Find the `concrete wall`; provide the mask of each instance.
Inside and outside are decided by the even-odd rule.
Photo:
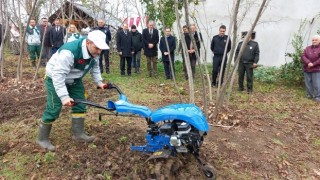
[[[320,8],[320,0],[292,0],[288,1],[282,0],[272,0],[260,20],[260,23],[256,26],[255,31],[257,32],[256,41],[259,42],[261,55],[259,64],[267,66],[279,66],[283,64],[287,61],[291,61],[290,57],[285,57],[285,52],[292,52],[291,42],[293,33],[297,32],[298,29],[302,20],[307,19],[306,34],[306,38],[304,44],[305,46],[310,44],[312,36],[320,29],[320,22],[319,18]],[[210,49],[211,38],[218,33],[218,29],[221,24],[226,24],[228,33],[228,26],[229,28],[231,10],[233,1],[231,0],[207,0],[196,6],[194,11],[208,51],[207,61],[211,63],[213,54]],[[240,32],[242,31],[249,30],[259,8],[259,4],[252,4],[250,12],[243,21],[238,31],[238,40],[240,40]],[[240,15],[244,10],[246,5],[242,5]],[[314,23],[310,24],[313,18],[315,18]]]

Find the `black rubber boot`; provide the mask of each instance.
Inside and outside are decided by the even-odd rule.
[[[51,133],[52,124],[45,124],[40,122],[39,129],[38,139],[37,142],[42,148],[47,149],[50,151],[55,151],[55,146],[52,145],[49,139],[50,131]]]
[[[72,139],[77,141],[86,142],[91,142],[96,138],[93,136],[89,136],[84,133],[84,118],[72,118],[72,130],[73,134]]]

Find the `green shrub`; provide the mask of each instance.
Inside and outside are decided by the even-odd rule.
[[[276,82],[278,78],[279,70],[277,67],[267,67],[261,66],[255,70],[254,71],[254,78],[259,81],[261,82],[268,83],[274,83]]]
[[[294,62],[287,63],[281,66],[281,70],[279,75],[284,84],[289,85],[299,85],[299,86],[303,85],[304,79],[303,75],[303,71],[301,62],[292,61]]]
[[[291,43],[294,49],[294,52],[290,53],[286,53],[286,57],[287,56],[291,57],[293,61],[285,64],[281,66],[280,77],[285,85],[302,85],[304,77],[303,76],[303,70],[302,65],[301,56],[303,52],[303,43],[305,35],[304,33],[305,27],[307,21],[305,20],[303,21],[302,21],[298,30],[298,32],[294,33]]]

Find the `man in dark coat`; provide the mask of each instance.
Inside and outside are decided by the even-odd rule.
[[[143,46],[143,41],[142,34],[137,30],[135,25],[133,25],[131,26],[132,40],[132,45],[134,50],[133,59],[133,64],[132,62],[134,69],[135,67],[135,73],[140,73],[140,64],[141,54],[141,50]]]
[[[201,33],[198,33],[195,25],[193,23],[191,26],[190,24],[191,34],[193,34],[197,47],[197,48],[199,52],[199,57],[200,55],[201,41],[203,40],[202,37]]]
[[[103,50],[101,53],[99,61],[100,72],[103,73],[103,57],[105,61],[105,67],[107,75],[108,74],[110,73],[109,62],[109,49],[105,49],[107,50]],[[94,30],[99,30],[106,34],[106,42],[109,46],[109,42],[111,41],[111,33],[108,27],[105,26],[105,20],[103,19],[99,19],[98,22],[98,27],[94,28]]]
[[[37,26],[37,29],[39,29],[41,38],[41,43],[43,43],[43,45],[41,57],[42,62],[41,64],[45,66],[47,62],[50,58],[51,51],[50,38],[49,29],[50,31],[51,26],[48,26],[48,19],[45,17],[44,16],[41,20],[41,24]]]
[[[192,72],[193,79],[195,78],[195,74],[196,58],[195,49],[192,43],[189,33],[184,33],[184,37],[186,42],[188,54],[189,54],[190,64]],[[184,63],[184,68],[185,78],[188,79],[188,77],[186,67],[186,63]],[[186,58],[185,61],[187,60]]]
[[[253,32],[250,38],[248,43],[247,43],[243,53],[241,57],[240,58],[238,70],[239,75],[239,79],[238,80],[239,86],[238,90],[240,91],[244,91],[244,84],[243,86],[244,80],[244,76],[246,73],[247,81],[247,91],[248,93],[252,93],[253,89],[253,69],[257,67],[257,64],[259,60],[259,55],[260,51],[259,50],[259,46],[257,42],[252,40],[256,39],[255,38],[255,32]],[[235,59],[237,59],[240,50],[243,43],[243,41],[242,41],[238,44],[235,55]],[[247,32],[242,32],[242,38],[244,38],[248,32],[246,31]]]
[[[51,28],[50,29],[50,37],[51,51],[51,55],[53,55],[64,43],[64,37],[66,33],[66,29],[62,26],[61,27],[60,19],[56,18],[54,22],[54,26]]]
[[[214,54],[213,59],[212,79],[212,87],[216,86],[217,84],[217,76],[221,69],[221,65],[222,67],[222,75],[220,84],[224,83],[223,82],[225,70],[227,62],[227,55],[231,48],[231,40],[229,39],[228,45],[227,47],[226,54],[224,62],[224,63],[222,66],[223,57],[225,49],[227,43],[228,37],[229,36],[225,35],[226,30],[226,26],[225,25],[221,25],[219,29],[219,34],[214,36],[212,39],[211,46],[211,50],[213,53]]]
[[[128,25],[126,24],[123,25],[123,30],[119,31],[117,34],[116,43],[117,41],[117,50],[120,56],[120,68],[122,77],[124,74],[125,76],[125,62],[127,62],[127,75],[130,76],[131,76],[131,70],[132,56],[134,53],[134,51],[132,45],[132,35],[130,31],[128,31]]]
[[[159,41],[159,34],[158,30],[154,28],[154,21],[149,21],[148,26],[148,28],[144,29],[142,34],[144,43],[144,53],[147,59],[147,68],[149,73],[149,77],[152,77],[153,74],[157,79],[157,61],[158,49],[157,45]]]
[[[165,73],[166,79],[171,79],[173,78],[172,74],[175,72],[174,63],[174,52],[176,48],[176,43],[175,36],[174,38],[171,34],[171,28],[166,28],[165,31],[165,36],[161,37],[160,42],[160,50],[162,54],[162,59],[164,66]],[[172,64],[173,70],[173,72],[171,72],[170,61],[169,56],[170,56]],[[167,49],[166,41],[165,39],[167,39],[169,49],[168,47]]]

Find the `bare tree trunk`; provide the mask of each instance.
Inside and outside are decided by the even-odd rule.
[[[44,43],[46,36],[48,28],[48,22],[47,25],[43,33],[43,35],[41,45],[40,57],[37,65],[35,73],[33,78],[33,82],[35,81],[38,73],[41,62],[42,55],[44,47]],[[52,0],[51,1],[49,9],[49,12],[53,11],[52,10],[52,4],[53,4]],[[49,15],[48,13],[47,16]],[[48,59],[47,60],[48,62]]]
[[[252,33],[254,29],[262,14],[263,10],[267,7],[266,4],[268,0],[263,0],[261,4],[258,12],[254,22],[251,27],[244,39],[243,42],[243,44],[247,44]],[[225,94],[227,87],[225,82],[222,87],[221,93],[217,101],[217,103],[214,114],[216,118],[222,105],[225,97]],[[245,46],[242,46],[240,49],[238,56],[235,62],[234,67],[231,74],[232,74],[233,80],[241,57],[245,48]],[[230,82],[230,88],[231,87],[232,89],[233,82],[231,82],[229,81],[231,80],[231,76],[229,76],[227,82]],[[237,0],[239,1],[241,0]]]
[[[189,20],[189,13],[188,0],[185,0],[184,3],[185,13],[186,23],[189,29],[189,35],[191,39],[192,44],[195,49],[196,60],[198,63],[200,74],[202,84],[202,88],[204,92],[203,91],[204,107],[204,111],[207,118],[207,106],[206,93],[205,82],[203,74],[203,72],[200,60],[200,54],[199,56],[200,49],[198,49],[198,48],[193,35],[191,32]],[[201,42],[201,37],[200,32],[198,35]],[[194,103],[194,99],[190,102]],[[190,77],[189,79],[189,84],[190,82]],[[194,83],[192,82],[191,82],[192,84]]]
[[[198,48],[195,41],[194,37],[191,33],[191,31],[189,31],[189,35],[190,35],[193,46],[194,48],[195,46],[195,51],[196,59],[198,63],[200,74],[202,84],[202,88],[203,92],[202,94],[204,103],[203,102],[204,107],[204,111],[207,118],[208,117],[207,114],[207,98],[206,96],[207,92],[206,94],[205,79],[203,74],[202,65],[202,64],[200,60],[200,49],[198,49]],[[199,30],[199,34],[198,34],[200,39],[200,43],[202,41],[201,38],[200,32]],[[190,27],[190,25],[187,26]]]
[[[174,85],[178,93],[180,102],[182,102],[182,98],[180,92],[179,93],[179,88],[176,81],[175,74],[173,66],[174,61],[173,63],[171,55],[170,51],[171,52],[169,47],[167,38],[163,38],[165,39],[166,46],[169,53],[168,55],[169,57],[169,61],[170,65],[171,73],[174,83]],[[163,26],[165,23],[163,13],[163,9],[162,4],[161,2],[159,5],[160,6],[160,10],[162,22]],[[165,26],[163,29],[164,35],[165,33]]]
[[[20,3],[18,3],[19,22],[20,34],[20,52],[18,64],[17,69],[17,79],[16,79],[19,83],[22,79],[22,75],[23,71],[22,70],[23,54],[25,39],[24,41],[26,34],[26,29],[24,32],[22,37],[21,38],[22,30],[21,16],[20,7]],[[38,0],[35,0],[33,5],[32,8],[31,13],[28,19],[28,26],[31,18],[31,16],[32,16],[36,6]]]
[[[180,21],[180,14],[178,8],[178,0],[175,0],[175,12],[176,16],[177,24],[179,31],[180,38],[183,52],[183,55],[185,60],[185,64],[187,72],[189,79],[188,77],[189,83],[189,92],[190,92],[189,96],[189,100],[190,102],[194,102],[194,90],[193,81],[191,77],[190,79],[190,75],[192,77],[191,73],[192,74],[191,70],[189,54],[188,55],[186,43],[182,29],[182,27]]]
[[[229,25],[233,27],[229,29],[229,33],[228,33],[229,35],[231,31],[232,33],[232,42],[231,49],[229,54],[230,54],[227,66],[227,68],[225,78],[226,76],[227,80],[230,75],[230,71],[233,58],[235,49],[236,49],[236,44],[237,44],[236,40],[238,28],[238,22],[237,18],[239,10],[240,2],[241,1],[237,0],[233,3],[234,5],[232,19]]]
[[[2,27],[0,30],[1,35],[2,39],[1,38],[0,53],[1,68],[0,73],[1,79],[4,78],[4,46],[4,42],[6,38],[6,37],[9,33],[9,19],[7,7],[8,7],[7,3],[9,2],[2,0],[1,1],[0,10],[1,14],[1,18],[2,22],[1,21]],[[3,27],[3,25],[5,22],[5,27]],[[4,10],[5,8],[5,12]]]
[[[201,59],[203,59],[203,64],[206,64],[202,67],[204,67],[205,72],[208,84],[209,90],[209,100],[212,101],[212,93],[211,82],[210,75],[208,70],[207,65],[208,64],[206,60],[207,58],[207,52],[206,47],[203,41],[201,39],[200,43],[201,41],[201,46],[203,47],[204,51],[204,55],[205,57]],[[194,16],[193,19],[196,24],[199,30],[199,25],[197,20]],[[203,53],[202,56],[203,57]],[[205,88],[204,86],[203,88]]]
[[[181,38],[182,45],[185,57],[185,65],[187,72],[189,88],[189,102],[194,103],[194,89],[193,78],[191,68],[189,53],[188,54],[187,49],[188,49],[184,38],[185,37]],[[188,29],[190,25],[188,15],[188,1],[186,0],[184,0],[185,15],[186,19],[186,23],[188,27]],[[179,26],[180,26],[180,16],[179,19],[177,19],[179,23]],[[176,15],[179,16],[179,15],[180,14]],[[178,6],[177,4],[175,5]],[[177,3],[179,2],[175,2]]]

